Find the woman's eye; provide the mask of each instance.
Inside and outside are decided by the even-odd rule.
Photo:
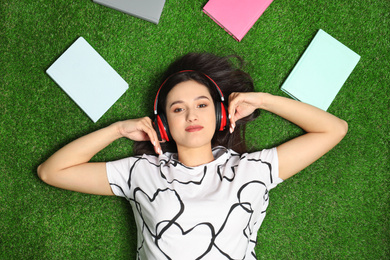
[[[200,108],[203,108],[208,106],[205,104],[201,104],[197,106]]]
[[[177,113],[183,111],[183,109],[181,108],[176,108],[172,111],[175,113]]]

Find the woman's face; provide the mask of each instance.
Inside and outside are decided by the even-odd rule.
[[[207,87],[195,81],[189,80],[178,84],[168,93],[166,103],[166,114],[171,135],[175,141],[178,148],[192,148],[211,147],[211,141],[215,133],[216,121],[214,102]]]

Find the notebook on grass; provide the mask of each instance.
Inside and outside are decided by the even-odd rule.
[[[93,0],[94,2],[114,9],[131,15],[145,20],[153,23],[158,24],[165,2],[165,0]]]
[[[204,6],[203,11],[218,24],[223,28],[238,41],[240,41],[272,2],[274,0],[211,0]]]
[[[46,72],[77,104],[94,122],[98,121],[101,117],[122,95],[127,90],[128,85],[114,69],[92,48],[84,38],[80,37],[48,68]]]
[[[349,76],[359,61],[360,56],[324,31],[320,29],[281,87],[282,90],[295,99],[312,105],[326,111]]]

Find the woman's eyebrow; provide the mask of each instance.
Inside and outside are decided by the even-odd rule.
[[[185,102],[182,100],[178,100],[173,102],[172,102],[169,107],[171,107],[177,104],[180,104]],[[210,98],[206,96],[198,96],[200,97],[196,97],[194,100],[194,101],[204,99],[210,100]]]

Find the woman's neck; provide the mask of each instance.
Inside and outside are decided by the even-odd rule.
[[[189,167],[193,167],[208,163],[214,160],[214,155],[213,157],[211,145],[209,146],[202,147],[196,148],[192,148],[178,147],[178,160],[183,164]]]

